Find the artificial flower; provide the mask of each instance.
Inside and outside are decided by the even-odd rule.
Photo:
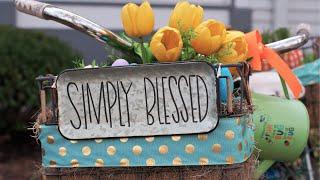
[[[156,58],[158,61],[163,62],[173,62],[177,60],[180,56],[182,49],[183,44],[180,33],[177,29],[166,26],[157,31],[152,38],[150,44],[150,48],[152,53]]]
[[[247,59],[248,47],[248,45],[245,39],[245,35],[243,32],[237,31],[227,31],[226,39],[225,40],[220,50],[218,51],[217,56],[220,62],[224,64],[232,64],[244,61]]]
[[[125,5],[122,9],[121,16],[123,26],[125,31],[128,36],[135,37],[140,37],[145,36],[149,34],[153,31],[154,23],[154,14],[150,4],[146,1],[139,6],[133,3],[129,3]]]
[[[187,31],[191,28],[193,29],[197,26],[202,22],[204,12],[202,7],[201,6],[197,6],[186,1],[182,1],[177,3],[174,9],[171,14],[169,21],[169,26],[178,29],[183,32]]]
[[[226,29],[224,24],[218,21],[211,19],[208,20],[203,22],[196,27],[194,31],[195,31],[195,37],[191,42],[191,44],[193,48],[197,53],[208,56],[209,55],[213,54],[215,52],[220,48],[226,37]]]

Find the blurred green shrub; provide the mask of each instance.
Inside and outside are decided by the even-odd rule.
[[[290,33],[289,29],[285,28],[279,28],[274,31],[266,31],[262,33],[262,35],[263,43],[266,44],[281,40],[285,39],[290,37]]]
[[[35,79],[38,75],[52,74],[56,74],[60,72],[64,69],[74,67],[72,62],[76,59],[81,58],[79,54],[74,51],[67,45],[56,38],[47,36],[40,32],[36,32],[28,30],[23,30],[8,26],[0,26],[0,114],[1,118],[0,123],[0,130],[20,129],[24,127],[24,123],[14,118],[20,113],[32,109],[38,108],[38,88]],[[21,118],[25,116],[17,116]]]

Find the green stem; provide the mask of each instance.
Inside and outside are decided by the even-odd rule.
[[[149,63],[146,56],[146,50],[143,44],[144,42],[143,41],[143,37],[140,37],[141,48],[142,58],[143,64]]]
[[[279,73],[279,75],[281,82],[284,93],[286,98],[289,99],[290,99],[288,89],[284,80],[280,75]]]

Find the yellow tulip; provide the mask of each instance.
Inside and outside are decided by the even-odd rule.
[[[182,1],[178,3],[177,3],[174,9],[171,14],[169,21],[169,26],[180,30],[180,31],[184,32],[190,29],[190,28],[194,28],[193,29],[202,22],[204,11],[203,13],[203,8],[200,6],[193,5],[186,1]]]
[[[125,31],[128,36],[135,37],[140,37],[145,36],[149,34],[153,31],[154,23],[154,14],[150,4],[146,1],[139,6],[133,3],[129,3],[125,5],[122,9],[121,16],[123,26]]]
[[[246,60],[248,51],[248,47],[247,43],[245,39],[245,35],[243,32],[237,31],[227,31],[226,39],[222,46],[222,47],[217,54],[217,56],[220,62],[224,64],[231,64],[241,62]]]
[[[183,45],[183,44],[180,33],[177,29],[166,26],[158,30],[154,35],[151,40],[150,44],[150,48],[152,53],[156,58],[158,61],[163,62],[173,62],[177,60],[180,57]]]
[[[207,56],[212,54],[218,50],[220,48],[226,37],[226,29],[224,24],[220,22],[215,20],[210,19],[208,20],[203,22],[195,28],[195,36],[196,36],[191,42],[191,44],[195,51],[200,54],[205,55]]]

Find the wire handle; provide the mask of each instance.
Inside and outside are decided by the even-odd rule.
[[[289,38],[278,41],[271,43],[265,45],[270,48],[279,53],[283,53],[288,52],[292,50],[296,49],[302,46],[308,42],[310,34],[310,26],[306,24],[302,24],[298,25],[297,35]]]

